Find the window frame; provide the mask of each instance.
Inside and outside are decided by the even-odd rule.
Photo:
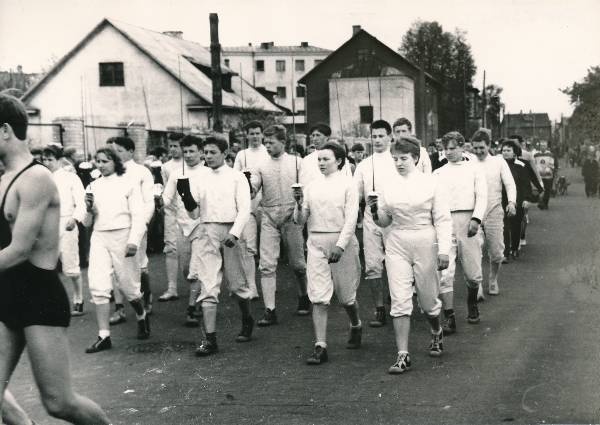
[[[124,72],[124,62],[99,62],[99,87],[125,87]],[[107,78],[110,72],[110,77],[108,80]],[[120,79],[118,78],[120,75]]]

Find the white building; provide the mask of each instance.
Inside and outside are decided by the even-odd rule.
[[[309,45],[308,42],[303,42],[298,46],[277,46],[272,42],[267,42],[255,46],[251,45],[238,47],[222,47],[222,55],[225,65],[242,76],[247,81],[259,90],[265,90],[275,93],[274,102],[291,111],[295,110],[298,115],[303,115],[306,109],[305,102],[305,91],[303,87],[297,85],[297,81],[332,52],[326,49]],[[293,96],[295,105],[291,105]]]

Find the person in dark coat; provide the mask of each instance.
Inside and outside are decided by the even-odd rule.
[[[582,175],[584,179],[585,188],[585,192],[587,197],[595,196],[597,192],[598,188],[599,165],[595,158],[594,152],[588,152],[584,161],[582,165]]]

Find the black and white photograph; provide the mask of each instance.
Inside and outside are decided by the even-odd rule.
[[[18,425],[383,424],[600,424],[600,144],[600,0],[425,0],[418,2],[391,0],[0,0],[0,424]]]

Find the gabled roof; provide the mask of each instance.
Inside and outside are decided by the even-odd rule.
[[[521,113],[517,114],[505,114],[502,121],[511,127],[518,127],[522,128],[529,127],[544,127],[551,126],[551,122],[547,113]]]
[[[318,53],[327,54],[331,53],[331,50],[325,49],[320,47],[308,45],[306,47],[300,46],[285,46],[271,45],[266,48],[261,45],[253,45],[251,46],[224,46],[222,49],[224,54],[231,53],[300,53]]]
[[[174,78],[179,80],[181,84],[208,104],[212,104],[212,80],[197,68],[193,63],[210,68],[211,64],[211,56],[209,51],[198,43],[178,38],[125,23],[112,19],[105,18],[82,40],[55,65],[40,81],[29,89],[23,97],[24,102],[29,98],[63,68],[67,62],[101,31],[107,26],[111,26]],[[231,83],[233,92],[222,91],[222,97],[223,107],[238,108],[251,105],[255,108],[273,112],[281,112],[278,108],[266,99],[249,84],[234,72],[222,63],[221,65],[222,73],[232,75]]]
[[[336,60],[339,56],[345,56],[344,49],[360,38],[366,38],[378,47],[383,49],[396,56],[401,61],[419,73],[421,69],[396,51],[390,48],[375,37],[363,29],[360,29],[348,40],[324,59],[301,78],[298,82],[305,85],[307,79],[309,79],[311,75],[315,73],[320,69],[326,66],[329,61]],[[435,84],[439,85],[439,83],[435,78],[425,71],[425,76],[428,82],[432,82]]]

